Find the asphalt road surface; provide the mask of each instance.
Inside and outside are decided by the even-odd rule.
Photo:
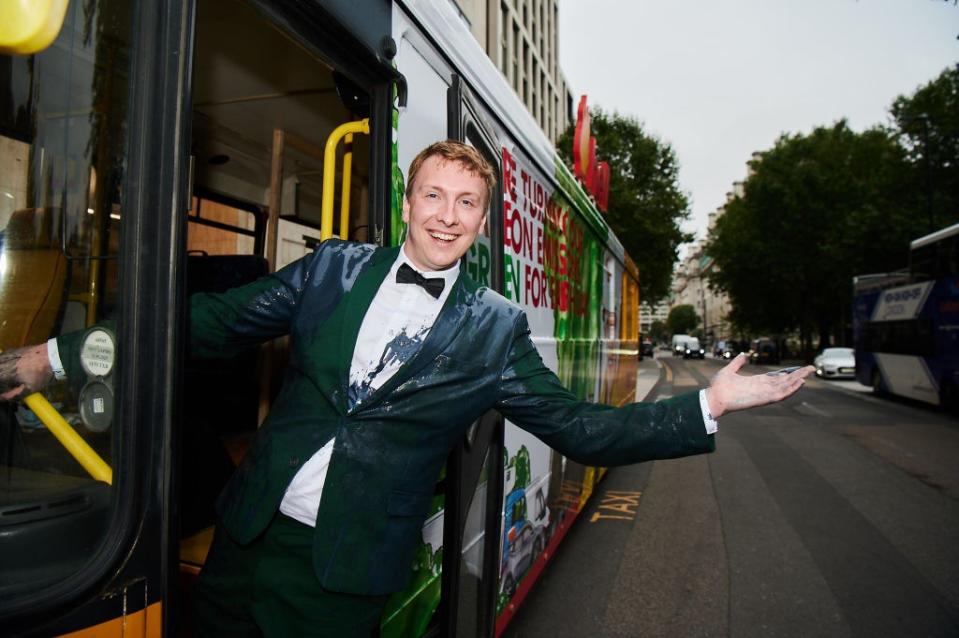
[[[959,636],[959,422],[933,409],[912,402],[875,398],[856,383],[810,379],[799,393],[784,403],[722,417],[716,454],[611,469],[505,633],[508,638],[583,636],[597,637],[712,636],[863,636]],[[702,387],[721,364],[716,360],[693,361],[664,357],[661,378],[649,398],[661,398]],[[753,373],[771,369],[746,366]]]

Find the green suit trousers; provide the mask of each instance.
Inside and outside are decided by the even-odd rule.
[[[248,546],[236,544],[223,529],[218,528],[195,592],[196,635],[201,637],[226,636],[233,638],[261,636],[271,637],[364,637],[376,635],[388,596],[353,595],[329,591],[321,587],[312,566],[313,528],[278,513],[265,532]]]

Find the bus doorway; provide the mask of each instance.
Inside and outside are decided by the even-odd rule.
[[[340,61],[336,51],[327,50],[325,38],[290,33],[270,7],[232,0],[197,2],[190,147],[193,197],[187,220],[187,294],[225,291],[279,269],[307,254],[324,238],[324,210],[333,211],[332,237],[374,242],[378,221],[370,212],[375,180],[372,157],[379,156],[369,134],[375,90],[356,68],[356,61]],[[190,596],[212,540],[215,499],[244,455],[252,437],[268,411],[287,358],[286,342],[282,338],[228,360],[198,360],[185,356],[180,420],[175,435],[179,442],[178,505],[180,609],[182,626],[188,633],[192,604]],[[306,31],[305,22],[291,21]],[[341,134],[345,124],[354,132]]]

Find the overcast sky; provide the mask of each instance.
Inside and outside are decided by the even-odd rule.
[[[559,59],[576,101],[587,93],[589,104],[637,117],[648,131],[670,144],[679,156],[681,187],[691,195],[692,218],[683,228],[703,238],[708,215],[722,204],[733,182],[745,178],[746,163],[753,151],[769,149],[782,132],[808,133],[817,125],[829,125],[844,117],[857,132],[888,119],[888,108],[897,95],[910,93],[959,61],[959,6],[940,0],[714,0],[693,2],[674,0],[559,0]]]

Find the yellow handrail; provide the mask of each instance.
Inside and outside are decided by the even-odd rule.
[[[69,424],[41,393],[34,393],[25,398],[24,402],[37,416],[66,449],[94,479],[112,485],[112,469],[86,442]]]
[[[61,30],[69,0],[0,1],[0,54],[30,55],[41,51],[49,46],[56,38]]]
[[[341,205],[340,228],[340,239],[348,239],[349,227],[349,216],[350,194],[352,162],[352,148],[353,134],[350,133],[345,136],[344,143],[343,169],[341,183]]]
[[[336,148],[340,140],[347,135],[357,133],[369,134],[369,119],[365,118],[362,120],[345,123],[336,128],[327,139],[324,152],[324,168],[320,240],[325,241],[333,237],[334,207]],[[344,225],[348,229],[348,225],[341,216],[341,238],[345,239]],[[345,181],[349,179],[344,176]]]

